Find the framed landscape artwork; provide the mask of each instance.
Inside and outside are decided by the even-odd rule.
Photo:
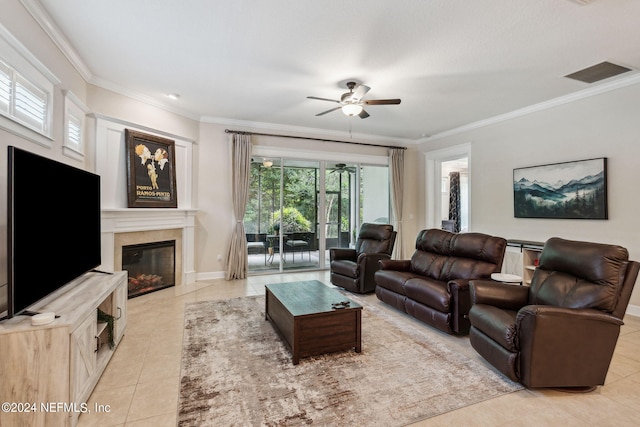
[[[125,136],[127,164],[128,207],[173,208],[177,207],[175,160],[175,141],[125,128]]]
[[[513,169],[514,204],[514,214],[516,218],[548,218],[571,219],[608,219],[607,204],[607,158],[592,159]]]

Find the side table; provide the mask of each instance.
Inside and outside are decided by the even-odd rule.
[[[491,275],[491,279],[495,281],[501,282],[509,284],[520,285],[522,285],[522,277],[517,275],[512,274],[500,273],[492,273]]]

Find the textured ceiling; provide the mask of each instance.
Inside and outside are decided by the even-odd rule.
[[[50,20],[59,43],[76,64],[90,82],[132,96],[150,100],[189,117],[247,128],[256,127],[286,131],[303,131],[336,136],[370,136],[374,139],[410,143],[561,97],[566,97],[618,79],[634,79],[640,66],[640,0],[595,0],[588,2],[565,0],[330,0],[315,1],[293,0],[120,0],[98,1],[72,0],[22,0],[44,22]],[[310,96],[338,99],[350,79],[372,87],[365,99],[402,98],[400,106],[368,106],[369,119],[349,118],[338,111],[317,118],[315,114],[336,106],[328,102],[305,99]],[[629,73],[590,85],[562,76],[606,60],[634,69]],[[171,103],[164,94],[179,93],[181,98]]]

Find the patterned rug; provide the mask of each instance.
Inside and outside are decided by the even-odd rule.
[[[312,424],[323,426],[402,426],[518,390],[523,388],[473,360],[448,348],[444,342],[424,332],[427,327],[390,315],[374,305],[349,294],[350,298],[364,306],[362,325],[362,354],[349,351],[301,359],[298,365],[291,365],[291,355],[264,314],[265,297],[261,296],[189,304],[186,310],[178,420],[178,426],[300,426]]]

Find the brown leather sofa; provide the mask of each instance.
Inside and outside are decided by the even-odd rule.
[[[332,284],[357,293],[372,293],[375,289],[374,274],[379,268],[379,260],[390,258],[395,243],[396,235],[392,225],[363,223],[361,227],[355,248],[330,248],[330,279]]]
[[[640,265],[634,261],[629,261],[627,249],[618,246],[551,238],[545,244],[530,286],[518,286],[486,281],[471,281],[472,305],[469,315],[471,323],[470,343],[477,352],[506,376],[530,388],[547,387],[590,390],[604,383],[625,313]]]
[[[428,324],[448,333],[459,334],[467,334],[470,326],[467,316],[471,304],[468,284],[471,279],[489,278],[492,272],[500,272],[507,241],[505,239],[480,233],[467,233],[457,234],[437,229],[421,230],[416,239],[416,250],[410,260],[380,260],[381,269],[375,273],[376,295],[382,301],[395,307]]]

